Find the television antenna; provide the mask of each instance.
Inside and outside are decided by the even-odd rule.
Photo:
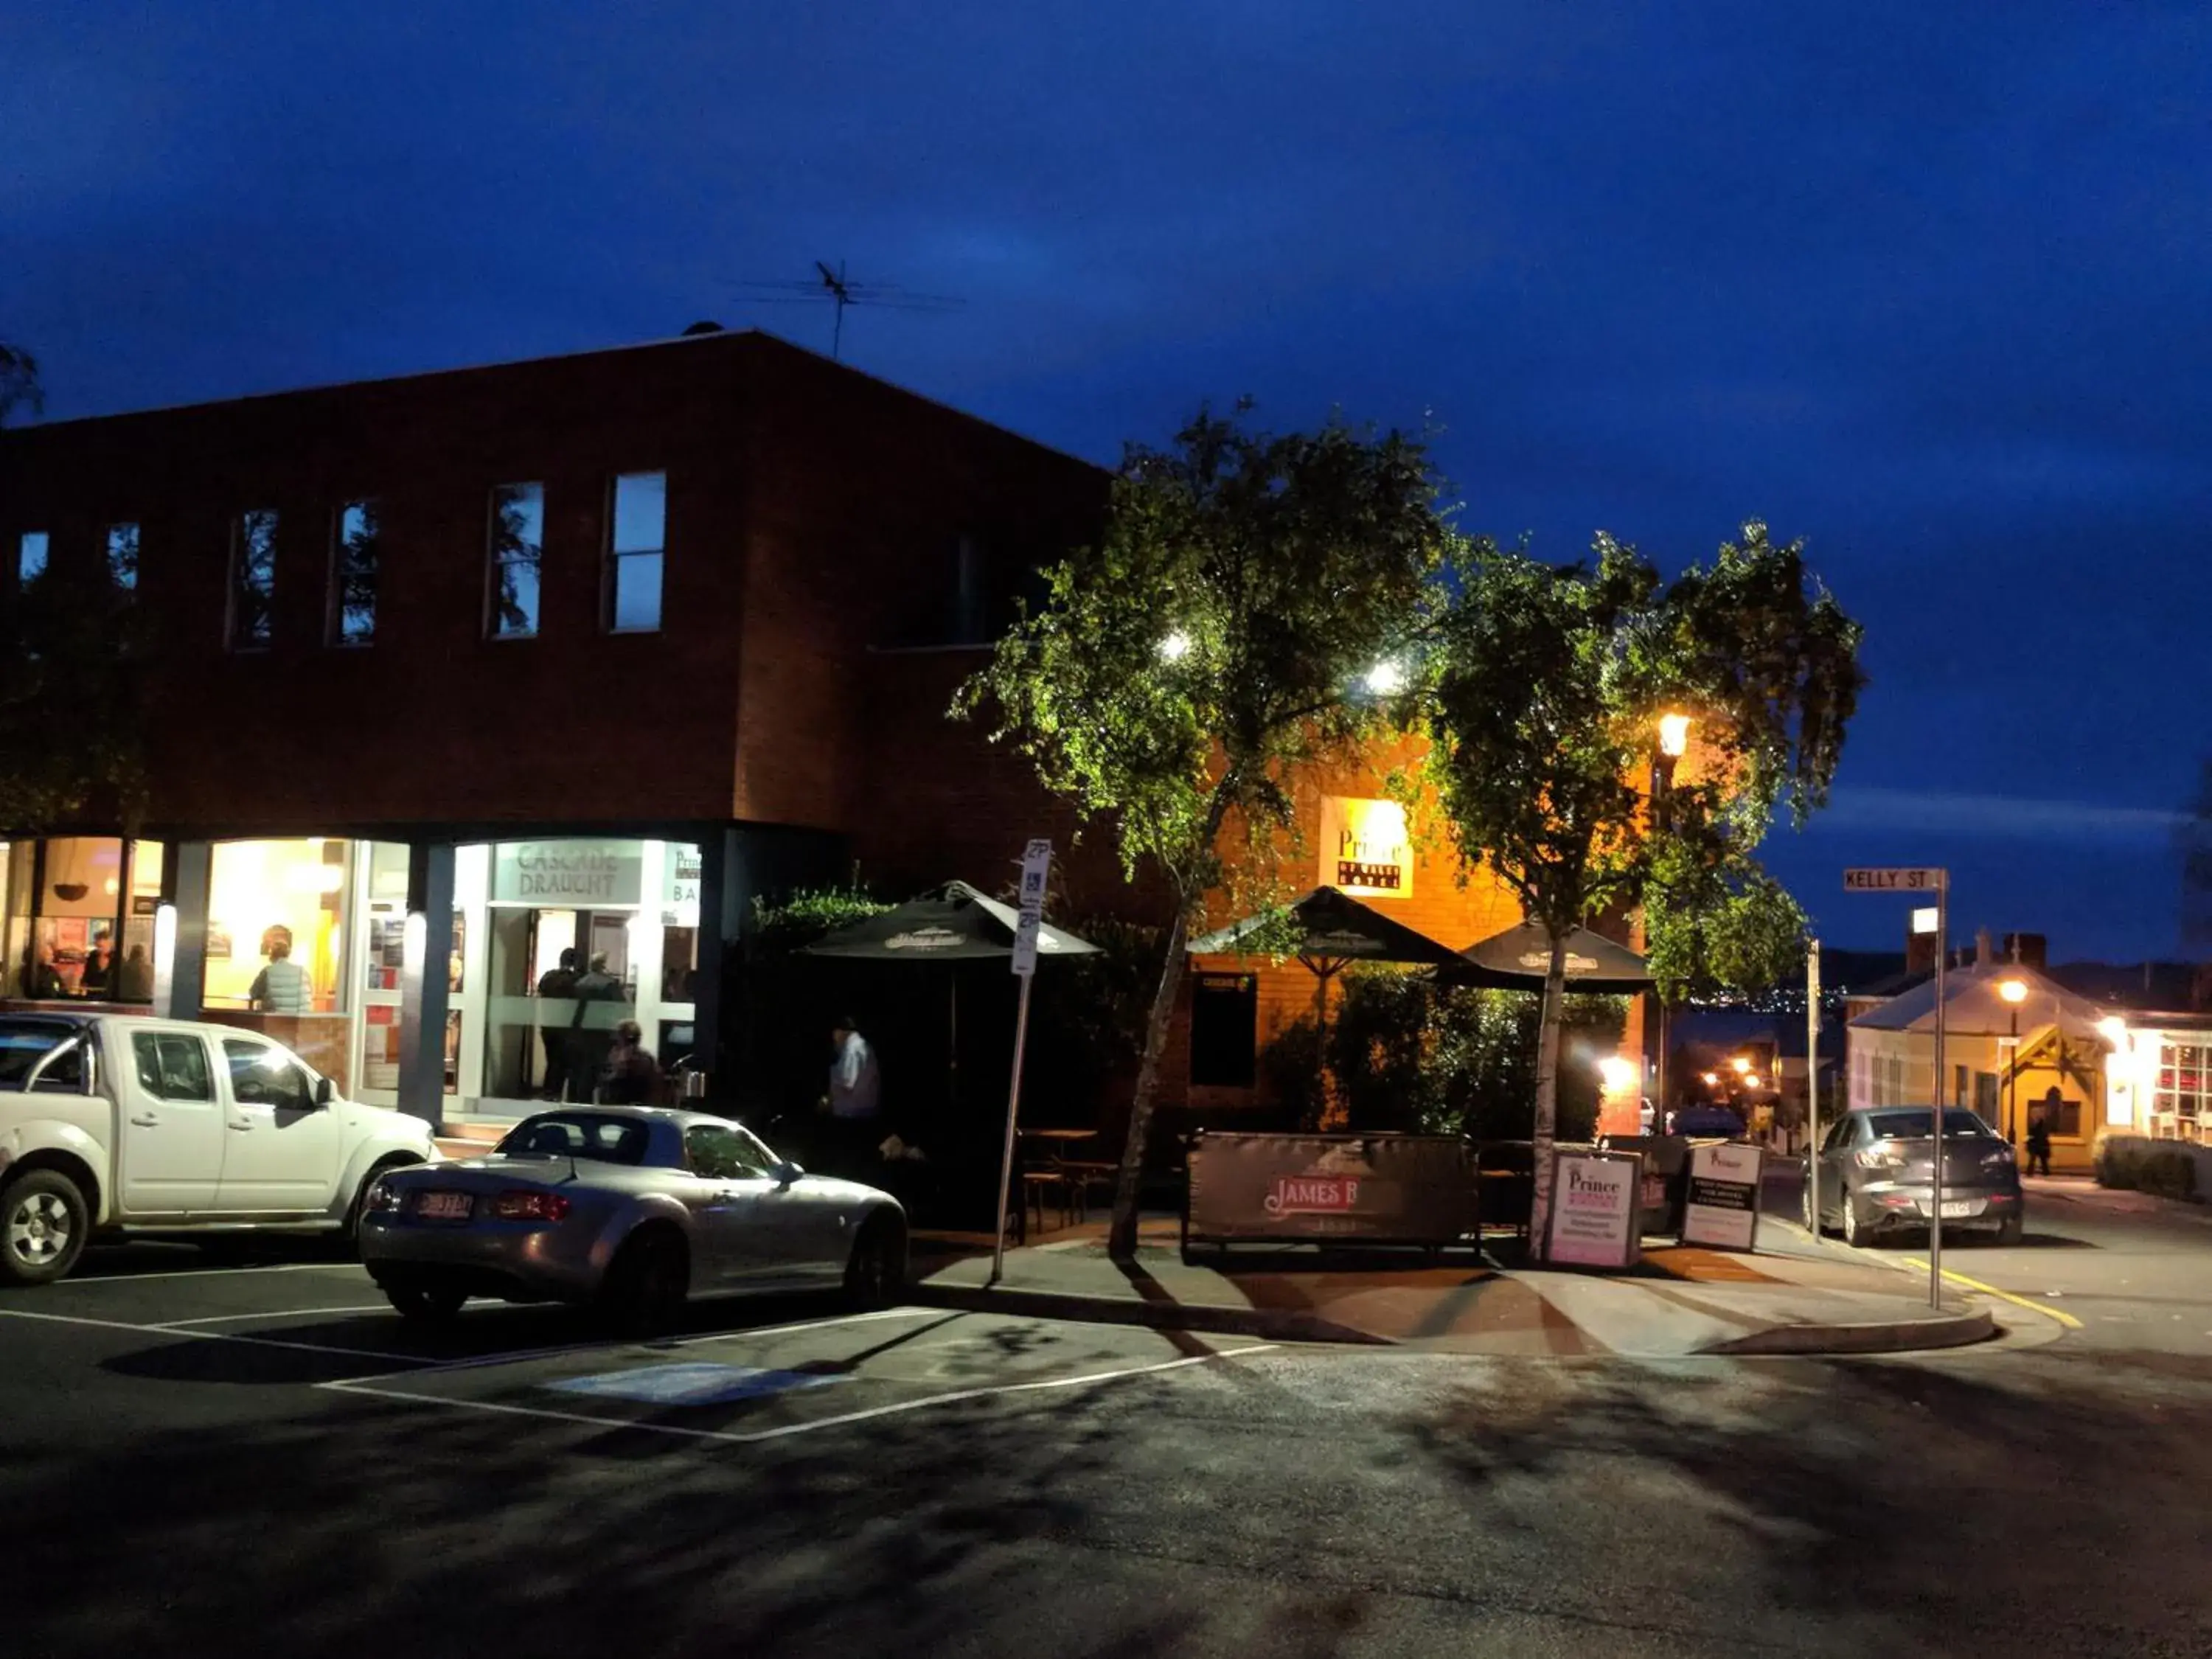
[[[913,292],[894,284],[864,283],[847,277],[845,264],[842,259],[834,270],[824,261],[816,260],[814,276],[791,282],[750,282],[739,284],[749,303],[817,304],[827,299],[833,307],[832,358],[841,359],[842,319],[848,306],[922,312],[941,312],[958,308],[963,301],[953,296]]]

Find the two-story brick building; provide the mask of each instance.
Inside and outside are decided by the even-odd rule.
[[[5,847],[8,995],[122,997],[270,1029],[364,1097],[446,1118],[510,1115],[550,1083],[544,1032],[580,1017],[574,999],[538,994],[565,951],[604,957],[621,994],[580,1008],[586,1030],[633,1011],[665,1055],[714,1056],[726,1024],[725,952],[757,896],[863,871],[894,893],[957,875],[997,885],[1025,836],[1073,828],[1020,761],[944,713],[1040,565],[1097,532],[1110,481],[1101,470],[757,332],[714,332],[624,349],[48,425],[0,434],[0,538],[21,585],[66,569],[128,585],[153,625],[149,814],[129,840],[112,821]],[[1221,1022],[1249,1049],[1310,998],[1302,969],[1228,963],[1197,982],[1202,1055],[1180,1037],[1168,1091],[1230,1107],[1250,1097],[1249,1057],[1222,1059]],[[1373,899],[1456,947],[1516,919],[1496,887],[1407,848],[1401,890]],[[1127,888],[1102,837],[1090,837],[1066,873],[1085,908],[1158,921],[1157,896]],[[1313,779],[1314,846],[1354,817],[1376,838],[1372,779]],[[280,939],[311,975],[305,1009],[249,1007],[254,981]]]

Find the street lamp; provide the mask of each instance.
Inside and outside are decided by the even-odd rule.
[[[2017,1145],[2014,1111],[2014,1093],[2019,1066],[2018,1038],[2019,1007],[2028,994],[2027,983],[2017,976],[2008,976],[1999,982],[1997,988],[2001,997],[2008,1005],[2010,1027],[2005,1107],[2005,1136],[2008,1143]]]

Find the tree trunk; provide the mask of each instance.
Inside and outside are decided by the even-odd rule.
[[[1552,1197],[1553,1156],[1557,1128],[1557,1087],[1564,1001],[1566,946],[1565,933],[1553,932],[1540,1014],[1534,1131],[1534,1184],[1530,1217],[1530,1256],[1538,1261],[1546,1259],[1548,1217]]]
[[[1167,954],[1147,1022],[1146,1044],[1134,1087],[1127,1138],[1118,1176],[1109,1236],[1109,1255],[1116,1261],[1131,1261],[1135,1255],[1143,1165],[1160,1066],[1176,998],[1184,968],[1184,949],[1188,938],[1188,905],[1179,902],[1169,934]]]
[[[1160,1067],[1177,991],[1186,967],[1185,954],[1190,912],[1199,895],[1178,889],[1176,914],[1169,933],[1167,951],[1147,1023],[1145,1048],[1134,1086],[1125,1146],[1118,1176],[1108,1239],[1109,1256],[1119,1261],[1133,1261],[1136,1253],[1142,1171]],[[1236,773],[1233,768],[1217,782],[1200,844],[1204,852],[1211,852],[1224,822],[1234,789]]]

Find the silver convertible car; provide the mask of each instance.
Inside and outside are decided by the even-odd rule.
[[[366,1268],[401,1315],[427,1321],[451,1317],[470,1296],[596,1305],[629,1329],[659,1329],[672,1319],[688,1295],[842,1287],[857,1303],[880,1304],[905,1279],[907,1241],[904,1212],[889,1194],[857,1183],[809,1175],[775,1154],[739,1122],[700,1113],[641,1107],[597,1106],[545,1111],[521,1121],[488,1156],[385,1173],[367,1195],[358,1237]]]

